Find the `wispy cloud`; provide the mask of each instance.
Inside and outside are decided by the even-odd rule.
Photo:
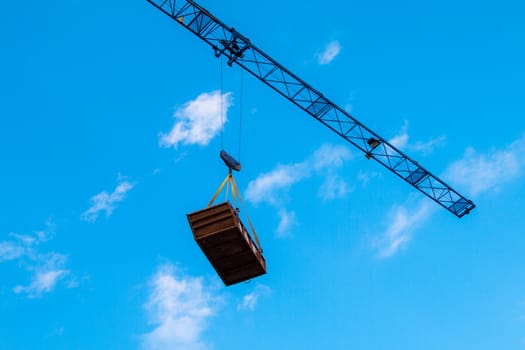
[[[447,168],[442,177],[455,187],[466,192],[467,196],[475,196],[490,192],[496,192],[500,190],[507,184],[523,176],[525,165],[525,134],[509,145],[500,149],[493,149],[485,153],[479,153],[472,148],[467,149],[462,159],[456,161]],[[386,230],[374,240],[373,244],[381,258],[387,258],[396,254],[401,248],[406,247],[413,237],[414,232],[430,218],[434,211],[439,209],[435,204],[425,199],[416,205],[396,205],[391,209]]]
[[[24,255],[25,251],[24,245],[19,242],[13,241],[2,241],[4,242],[0,242],[0,262],[17,259],[18,258]]]
[[[411,241],[414,231],[422,225],[428,218],[433,208],[427,199],[423,200],[416,205],[409,208],[406,206],[394,206],[390,211],[389,216],[389,222],[384,233],[373,241],[373,245],[377,249],[379,258],[388,258],[394,255]]]
[[[503,149],[494,149],[486,153],[479,153],[472,147],[466,150],[463,158],[453,163],[447,170],[444,176],[451,182],[466,188],[469,193],[474,196],[487,191],[498,191],[505,184],[514,180],[523,175],[523,171],[525,164],[525,135],[524,135]]]
[[[408,121],[405,120],[403,125],[397,135],[396,135],[389,140],[389,143],[393,145],[397,148],[402,150],[411,151],[418,153],[424,156],[430,155],[437,148],[443,146],[446,142],[446,138],[444,135],[425,141],[418,141],[411,143],[409,141],[410,138],[408,132]]]
[[[341,198],[343,198],[349,193],[353,190],[347,183],[343,178],[337,175],[328,175],[323,183],[319,189],[318,194],[319,197],[326,201]]]
[[[350,191],[349,187],[343,179],[333,173],[348,160],[352,157],[347,147],[324,144],[305,160],[298,163],[277,165],[275,169],[259,175],[256,179],[249,182],[245,194],[246,199],[254,204],[266,203],[276,208],[280,219],[276,234],[281,237],[286,236],[287,232],[296,222],[296,216],[294,212],[285,209],[285,203],[288,197],[288,193],[293,185],[313,176],[317,175],[325,177],[325,181],[318,190],[318,196],[326,200],[344,197]]]
[[[326,65],[331,63],[339,54],[341,50],[341,46],[339,42],[337,40],[333,40],[326,45],[325,49],[321,52],[317,54],[317,60],[320,65]]]
[[[341,167],[346,160],[350,159],[350,152],[347,147],[324,144],[308,158],[300,163],[288,164],[284,165],[280,164],[272,171],[260,175],[254,180],[250,181],[246,190],[246,199],[255,204],[263,202],[274,205],[280,203],[293,184],[295,184],[315,174],[330,173],[336,169]]]
[[[279,220],[280,218],[279,223],[277,229],[276,228],[276,233],[278,237],[284,237],[290,232],[292,227],[296,225],[297,220],[296,217],[296,213],[293,211],[289,211],[283,208],[281,208],[278,212]]]
[[[30,298],[36,298],[41,297],[43,293],[51,292],[56,286],[57,282],[69,274],[69,270],[64,268],[67,258],[65,255],[59,254],[52,252],[53,253],[41,254],[36,255],[35,265],[29,268],[33,271],[30,284],[25,286],[19,285],[14,288],[13,291],[18,294],[22,293],[27,295]]]
[[[263,202],[271,204],[276,204],[282,200],[280,193],[288,191],[292,185],[311,175],[310,172],[305,163],[296,163],[298,164],[282,165],[278,165],[274,170],[260,175],[254,180],[249,183],[246,192],[246,199],[255,204]]]
[[[306,165],[310,167],[317,172],[330,171],[341,167],[345,162],[351,158],[351,154],[349,150],[346,146],[339,146],[328,144],[324,144],[316,150],[311,158],[306,160]]]
[[[396,147],[397,148],[401,149],[405,148],[408,142],[409,137],[408,132],[408,121],[405,120],[403,125],[397,135],[396,135],[389,140],[389,143]]]
[[[54,252],[40,253],[39,245],[48,241],[54,236],[54,225],[51,221],[47,221],[45,230],[36,231],[31,235],[25,235],[13,233],[10,234],[11,240],[0,242],[0,262],[12,260],[17,262],[31,273],[30,281],[28,285],[18,285],[12,289],[17,294],[23,294],[30,298],[39,298],[45,293],[53,291],[59,281],[70,275],[70,271],[65,267],[68,256]],[[69,283],[65,283],[68,288],[72,288]]]
[[[189,145],[195,144],[204,146],[208,145],[212,138],[219,133],[227,119],[227,112],[233,103],[232,98],[232,94],[228,92],[223,94],[219,91],[212,91],[214,92],[200,94],[196,99],[186,103],[175,111],[175,123],[170,132],[160,134],[160,145],[164,147],[172,147],[177,148],[178,144]],[[223,109],[221,117],[221,105]]]
[[[38,243],[41,243],[46,242],[54,238],[54,237],[56,233],[56,226],[53,221],[54,220],[48,219],[45,223],[45,229],[36,231],[34,232],[34,236],[35,236]]]
[[[261,297],[265,297],[271,294],[271,290],[268,286],[258,283],[251,292],[247,294],[243,297],[241,302],[237,306],[237,311],[254,311]]]
[[[441,147],[446,144],[446,136],[442,135],[441,136],[425,141],[417,141],[414,143],[409,145],[409,150],[413,150],[413,151],[425,156],[429,155],[433,153],[435,149]]]
[[[141,336],[141,344],[143,349],[150,350],[161,350],[165,349],[176,350],[202,350],[210,348],[202,339],[202,334],[206,328],[208,321],[216,312],[217,298],[213,296],[210,287],[206,286],[201,278],[192,277],[184,274],[175,266],[170,263],[165,263],[159,267],[157,271],[151,278],[149,282],[150,290],[149,299],[145,306],[151,323],[155,328],[150,332]]]
[[[119,177],[119,182],[113,192],[109,193],[105,191],[95,195],[91,199],[92,206],[81,215],[81,219],[89,222],[93,222],[97,220],[100,213],[105,211],[106,217],[110,216],[118,203],[122,202],[125,198],[126,194],[134,187],[136,183],[128,181],[125,177]]]
[[[375,172],[367,172],[359,171],[357,175],[357,180],[362,184],[360,185],[364,188],[366,188],[369,182],[374,178],[381,177],[382,175],[381,173]]]

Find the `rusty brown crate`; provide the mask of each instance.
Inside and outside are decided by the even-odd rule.
[[[229,202],[224,202],[214,206],[188,214],[187,217],[195,239],[197,243],[223,281],[227,286],[259,276],[266,273],[266,261],[256,246],[242,222]]]

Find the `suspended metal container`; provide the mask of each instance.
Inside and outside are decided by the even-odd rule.
[[[237,212],[228,201],[186,215],[195,239],[195,240],[226,286],[234,284],[262,275],[266,273],[266,263],[262,253],[252,239],[249,233],[240,219]]]

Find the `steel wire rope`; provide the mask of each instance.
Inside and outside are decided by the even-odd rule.
[[[223,60],[222,55],[219,60],[220,70],[220,109],[221,129],[221,150],[225,149],[224,148],[224,112],[223,91]]]
[[[239,163],[243,163],[241,161],[241,154],[242,134],[242,128],[243,108],[244,84],[243,81],[244,81],[243,76],[243,68],[239,71],[241,72],[240,79],[240,95],[239,110],[240,108],[239,117],[239,130],[238,151],[238,159]]]

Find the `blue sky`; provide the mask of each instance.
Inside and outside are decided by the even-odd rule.
[[[525,237],[523,233],[525,198],[525,40],[524,6],[519,1],[361,1],[339,2],[267,1],[263,3],[203,0],[199,3],[354,116],[475,202],[478,207],[469,215],[458,220],[254,78],[224,64],[221,85],[220,64],[209,47],[144,1],[50,1],[6,2],[0,12],[0,208],[0,349],[322,349],[525,349]],[[185,214],[205,207],[227,172],[218,155],[221,147],[221,95],[225,110],[223,144],[232,155],[240,157],[244,168],[236,177],[265,252],[269,273],[252,281],[225,288],[193,240]]]

